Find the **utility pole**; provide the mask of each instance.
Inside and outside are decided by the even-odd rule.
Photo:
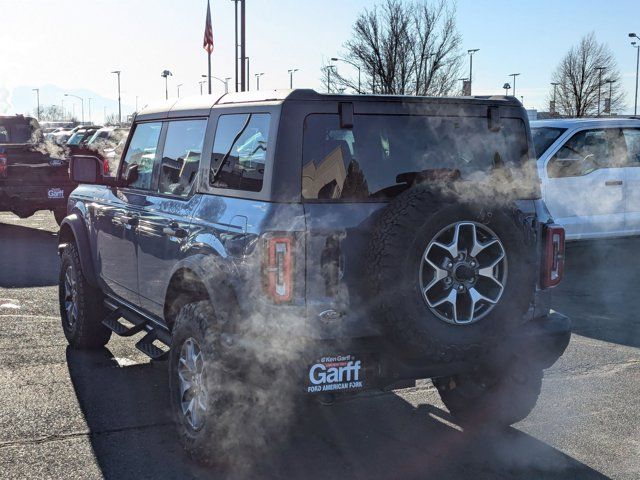
[[[479,49],[469,49],[468,52],[470,60],[469,75],[469,95],[472,95],[472,78],[473,58],[473,54],[479,51]]]
[[[598,93],[597,117],[601,116],[600,115],[601,97],[602,71],[606,69],[605,67],[596,67],[595,69],[599,71]]]
[[[246,31],[246,19],[245,0],[240,0],[240,8],[241,6],[240,15],[240,26],[241,30],[240,33],[241,39],[240,54],[240,58],[242,58],[241,69],[241,91],[246,91],[248,88],[247,82],[248,76],[247,68],[245,66],[245,58],[248,66],[248,58],[246,58]]]
[[[509,74],[509,76],[513,77],[513,93],[512,93],[515,98],[516,94],[516,77],[520,75],[520,73],[512,73],[514,74]]]
[[[121,124],[121,96],[120,81],[120,77],[121,71],[113,71],[110,73],[117,74],[118,92],[118,124]]]
[[[40,106],[39,93],[40,89],[39,88],[35,88],[31,90],[36,92],[37,102],[37,120],[40,121]]]

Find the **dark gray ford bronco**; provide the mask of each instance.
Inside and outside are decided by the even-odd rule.
[[[554,225],[541,199],[526,111],[516,99],[505,97],[435,98],[319,94],[310,90],[226,94],[214,102],[206,96],[143,110],[135,119],[115,178],[102,176],[101,161],[86,155],[71,159],[71,177],[81,185],[71,194],[60,234],[60,307],[64,332],[72,348],[103,348],[112,334],[137,336],[137,347],[155,360],[168,359],[172,410],[185,448],[195,457],[219,460],[239,438],[255,436],[250,422],[283,418],[272,409],[295,408],[291,398],[312,397],[329,402],[350,394],[431,378],[448,409],[462,425],[507,426],[527,416],[537,400],[544,371],[562,355],[570,338],[569,320],[549,307],[549,288],[557,285],[563,275],[564,230]]]

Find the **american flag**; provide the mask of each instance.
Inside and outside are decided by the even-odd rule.
[[[214,45],[213,40],[213,36],[211,18],[210,5],[208,0],[207,5],[207,10],[205,30],[204,36],[203,47],[210,55],[213,50]]]

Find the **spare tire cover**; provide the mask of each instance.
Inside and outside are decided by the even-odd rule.
[[[426,186],[416,186],[400,195],[384,210],[375,227],[368,254],[368,266],[373,288],[374,315],[380,316],[390,337],[410,353],[428,356],[440,361],[460,360],[472,354],[478,355],[497,342],[507,333],[522,324],[535,292],[537,275],[537,256],[532,225],[524,221],[514,207],[504,203],[492,205],[473,205],[449,196],[434,192]]]

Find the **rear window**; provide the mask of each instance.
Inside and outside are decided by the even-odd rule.
[[[33,129],[29,123],[12,121],[0,126],[0,143],[27,143],[31,141]]]
[[[500,132],[489,131],[487,118],[461,117],[440,117],[389,115],[355,115],[353,129],[340,129],[338,114],[313,114],[306,117],[304,129],[302,192],[305,199],[358,201],[391,198],[417,178],[427,178],[431,175],[451,175],[463,178],[476,171],[488,171],[495,167],[518,166],[529,157],[526,130],[522,120],[503,118]]]
[[[532,128],[532,134],[536,158],[538,158],[567,130],[563,128],[541,127],[539,128]]]

